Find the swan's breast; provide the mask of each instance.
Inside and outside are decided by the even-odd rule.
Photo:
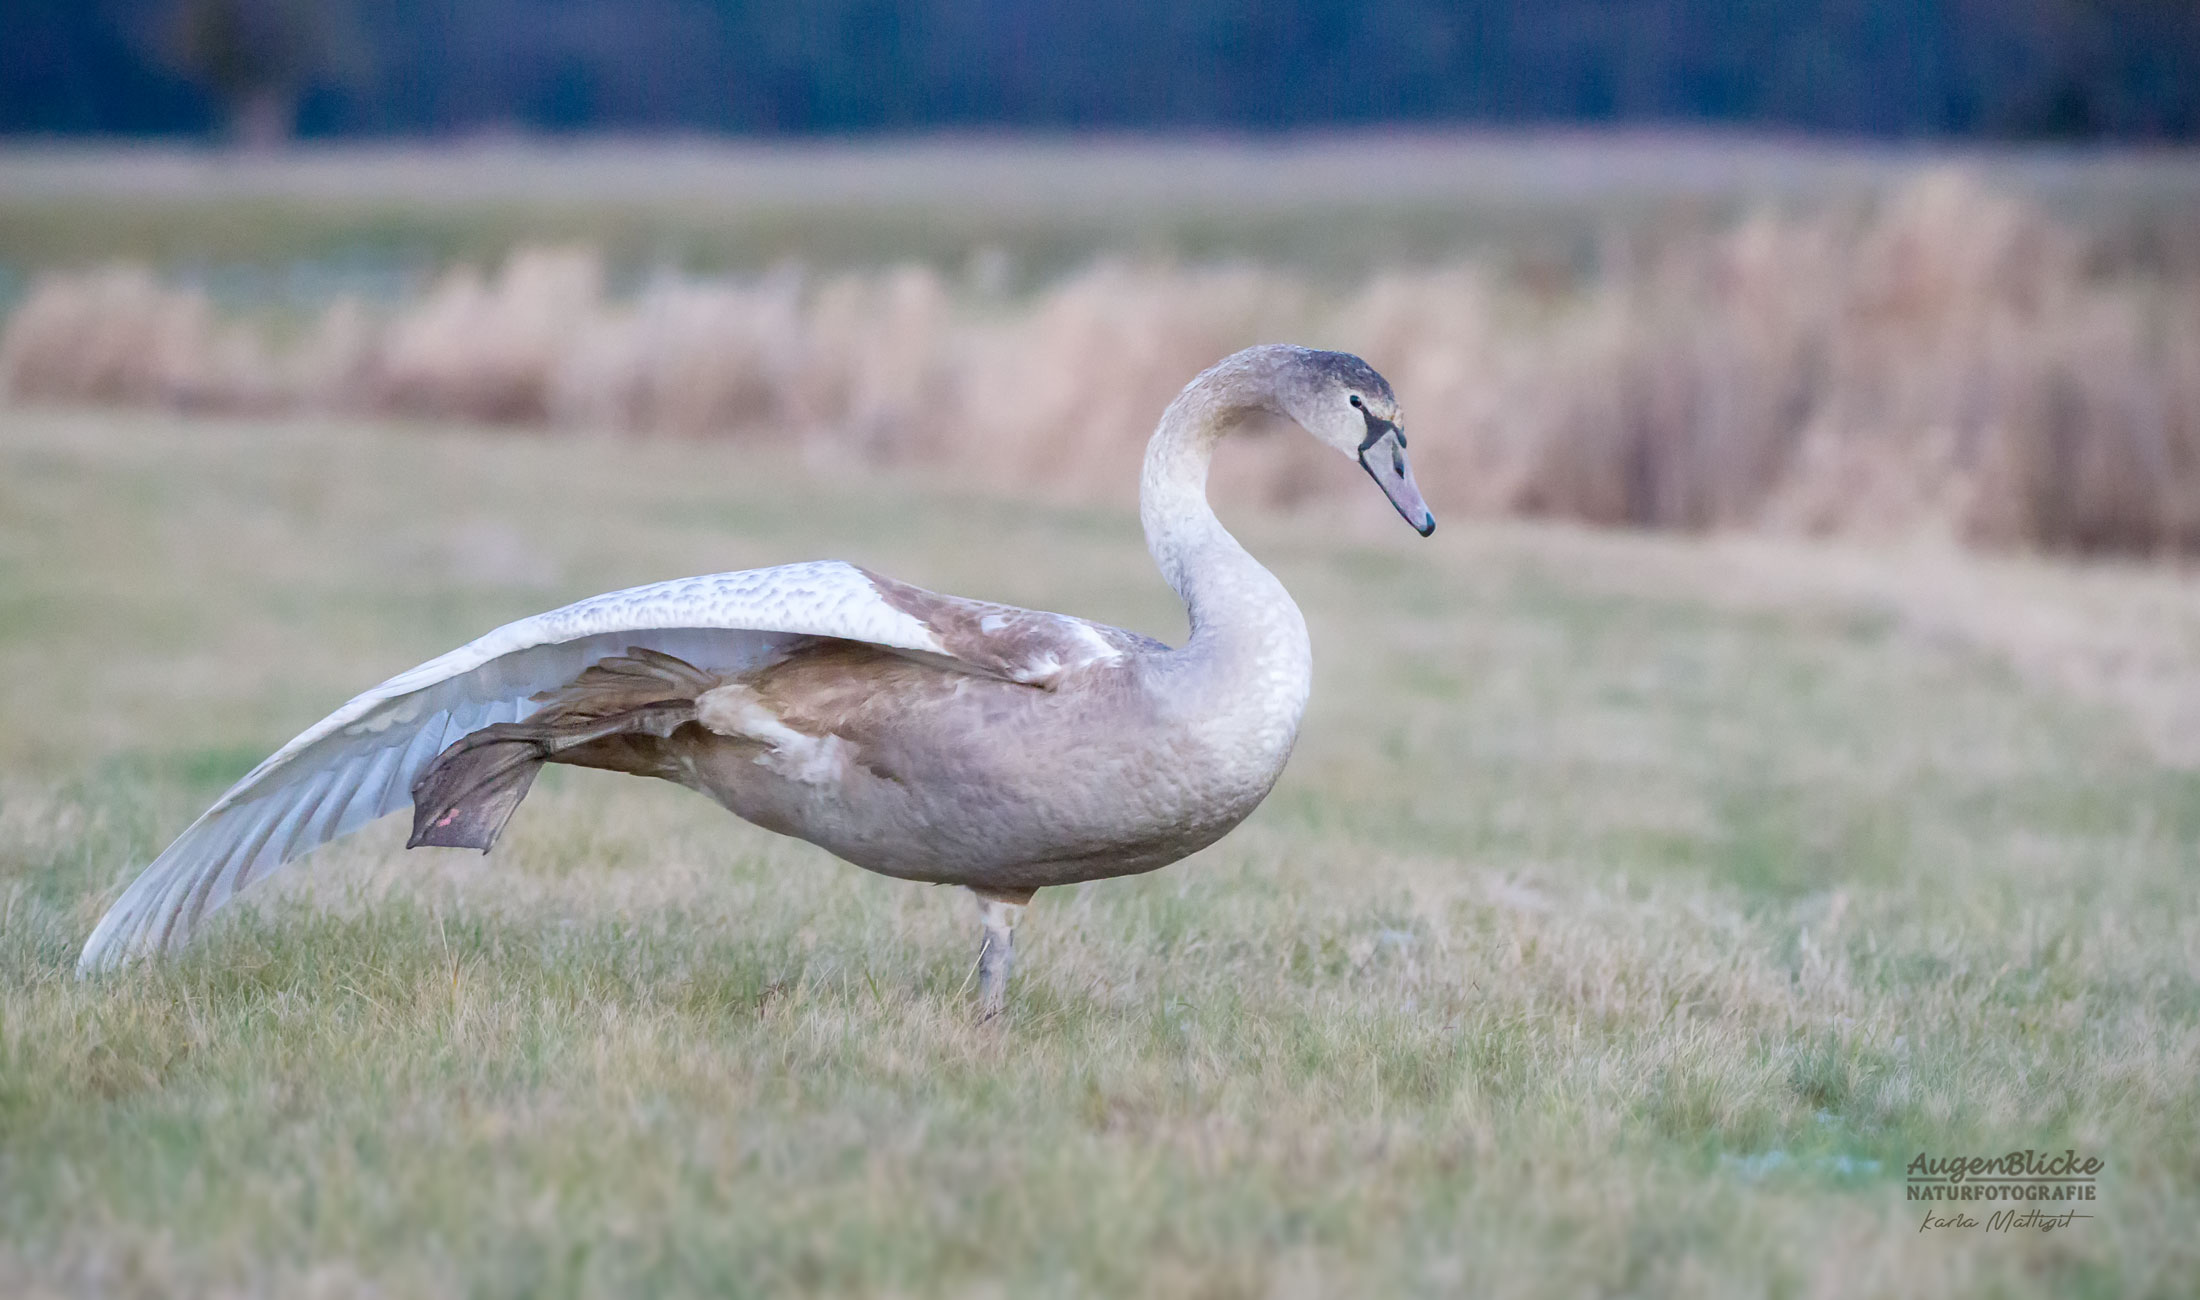
[[[1227,670],[1199,655],[1160,647],[1078,667],[1046,689],[930,667],[862,647],[823,644],[699,700],[698,719],[718,741],[695,755],[695,784],[744,818],[809,840],[869,869],[924,879],[971,880],[1046,866],[1065,880],[1151,869],[1204,846],[1244,819],[1270,790],[1290,750],[1305,699],[1310,662],[1303,643],[1285,638]]]

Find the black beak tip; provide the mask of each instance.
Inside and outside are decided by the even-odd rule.
[[[1424,512],[1423,520],[1413,525],[1420,536],[1426,538],[1434,533],[1436,526],[1436,522],[1432,513]]]

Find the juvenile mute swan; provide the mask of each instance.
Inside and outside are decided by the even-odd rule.
[[[88,973],[183,944],[205,916],[288,860],[411,802],[414,845],[489,848],[547,761],[661,778],[703,793],[740,817],[889,876],[968,886],[981,905],[980,1002],[988,1016],[1004,1005],[1013,927],[1037,888],[1158,869],[1212,843],[1243,820],[1273,787],[1292,747],[1310,687],[1311,653],[1303,617],[1281,584],[1223,529],[1205,498],[1211,451],[1226,432],[1283,416],[1358,462],[1423,536],[1435,527],[1408,467],[1396,401],[1386,380],[1355,356],[1270,344],[1234,354],[1196,378],[1166,410],[1144,456],[1140,512],[1151,557],[1188,608],[1190,636],[1181,648],[1073,617],[936,594],[828,560],[684,579],[606,594],[507,625],[360,695],[261,762],[172,843],[110,908],[85,945],[78,970]]]

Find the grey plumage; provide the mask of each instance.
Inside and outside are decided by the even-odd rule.
[[[1214,442],[1258,416],[1284,416],[1364,466],[1416,528],[1433,527],[1404,462],[1404,437],[1391,387],[1358,357],[1274,345],[1238,353],[1195,379],[1169,408],[1149,446],[1141,482],[1141,515],[1156,564],[1186,602],[1192,634],[1181,648],[1071,617],[936,594],[833,561],[711,576],[612,593],[509,625],[357,697],[250,772],[145,870],[102,919],[79,960],[85,972],[178,946],[228,897],[300,854],[411,801],[415,844],[489,848],[546,762],[567,763],[678,781],[760,826],[803,838],[884,875],[968,885],[980,894],[987,935],[983,1002],[998,1010],[1007,980],[1008,933],[1035,888],[1162,867],[1217,839],[1247,816],[1273,786],[1291,748],[1312,680],[1305,623],[1283,587],[1220,527],[1204,497]]]

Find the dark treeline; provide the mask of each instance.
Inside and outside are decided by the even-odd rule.
[[[1883,136],[2200,138],[2200,0],[1339,0],[776,0],[6,0],[0,43],[0,131],[66,133],[300,132],[313,136],[441,133],[510,127],[543,131],[679,129],[771,134],[948,128],[1280,129],[1380,121],[1498,123],[1738,123]]]

